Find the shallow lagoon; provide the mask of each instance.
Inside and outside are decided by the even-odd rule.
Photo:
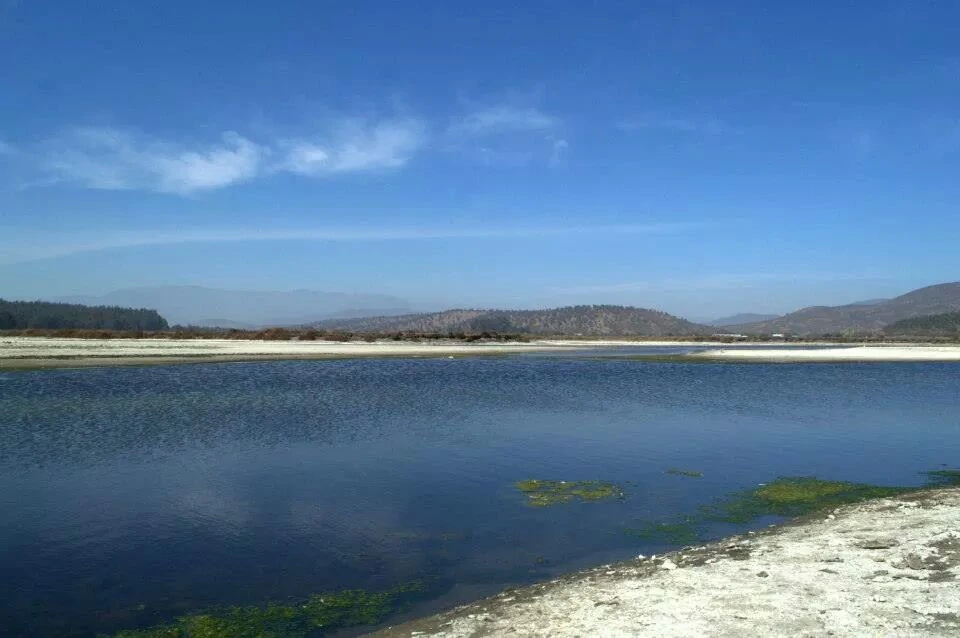
[[[216,607],[304,600],[314,593],[356,588],[378,592],[420,580],[427,590],[393,620],[423,613],[585,566],[662,550],[666,541],[629,533],[653,522],[673,520],[724,495],[786,474],[890,485],[922,483],[921,471],[956,465],[960,456],[960,364],[685,364],[597,358],[593,352],[577,356],[521,356],[468,359],[400,359],[247,363],[51,371],[0,374],[0,612],[11,635],[91,635],[167,622],[178,616]],[[624,488],[625,497],[533,507],[515,483],[530,480],[608,481]],[[713,537],[744,529],[732,523],[715,523],[705,532]]]

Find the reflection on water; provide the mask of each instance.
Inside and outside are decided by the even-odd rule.
[[[383,591],[417,579],[428,583],[429,595],[409,611],[416,614],[580,567],[664,548],[624,532],[710,502],[719,495],[782,475],[812,475],[873,483],[920,483],[918,472],[960,460],[960,364],[759,365],[654,363],[584,358],[519,356],[488,359],[408,359],[256,363],[49,371],[3,375],[0,391],[0,609],[11,635],[86,635],[157,623],[210,606],[301,600],[316,592],[352,588]],[[602,480],[626,486],[627,498],[535,508],[513,486],[523,479]],[[673,468],[703,473],[702,478],[666,472]],[[711,533],[724,534],[737,528],[717,526]]]

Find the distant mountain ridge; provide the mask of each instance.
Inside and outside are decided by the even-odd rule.
[[[780,315],[772,314],[748,313],[741,313],[730,316],[714,319],[704,322],[708,325],[718,327],[734,326],[744,324],[761,322],[776,319]]]
[[[863,333],[880,332],[887,326],[904,319],[960,311],[960,281],[924,287],[888,300],[873,300],[838,306],[815,306],[802,309],[771,320],[737,325],[727,327],[732,330],[746,334],[763,334],[782,333],[803,336],[848,333]]]
[[[850,303],[845,305],[858,306],[871,306],[876,305],[890,301],[890,298],[874,298]]]
[[[350,330],[361,332],[465,332],[469,333],[488,332],[550,335],[619,336],[683,336],[709,334],[713,331],[710,327],[694,323],[661,311],[633,307],[606,305],[582,305],[539,310],[504,310],[456,309],[439,312],[340,320],[321,321],[314,324],[317,328]]]
[[[325,318],[351,317],[408,313],[412,309],[405,300],[389,295],[344,293],[309,290],[279,291],[253,291],[217,289],[198,286],[158,286],[117,290],[101,296],[69,296],[57,300],[70,303],[156,308],[171,324],[255,328],[269,326],[300,325]]]

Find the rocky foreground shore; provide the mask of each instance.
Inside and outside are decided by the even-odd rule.
[[[960,636],[960,488],[927,490],[845,506],[761,531],[659,556],[644,557],[583,572],[546,583],[511,591],[446,613],[379,631],[378,636],[726,636]]]

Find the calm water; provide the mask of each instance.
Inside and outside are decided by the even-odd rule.
[[[88,635],[153,624],[212,606],[298,600],[320,591],[349,588],[382,589],[423,577],[430,590],[406,615],[416,615],[573,569],[663,549],[624,534],[624,528],[691,510],[717,496],[782,475],[810,475],[875,483],[919,484],[918,472],[960,461],[960,364],[763,365],[654,363],[586,358],[517,356],[508,358],[311,361],[100,369],[0,374],[0,617],[6,636]],[[537,509],[526,506],[511,484],[522,478],[609,480],[627,484],[628,499]],[[671,466],[705,473],[699,480],[664,474]]]

